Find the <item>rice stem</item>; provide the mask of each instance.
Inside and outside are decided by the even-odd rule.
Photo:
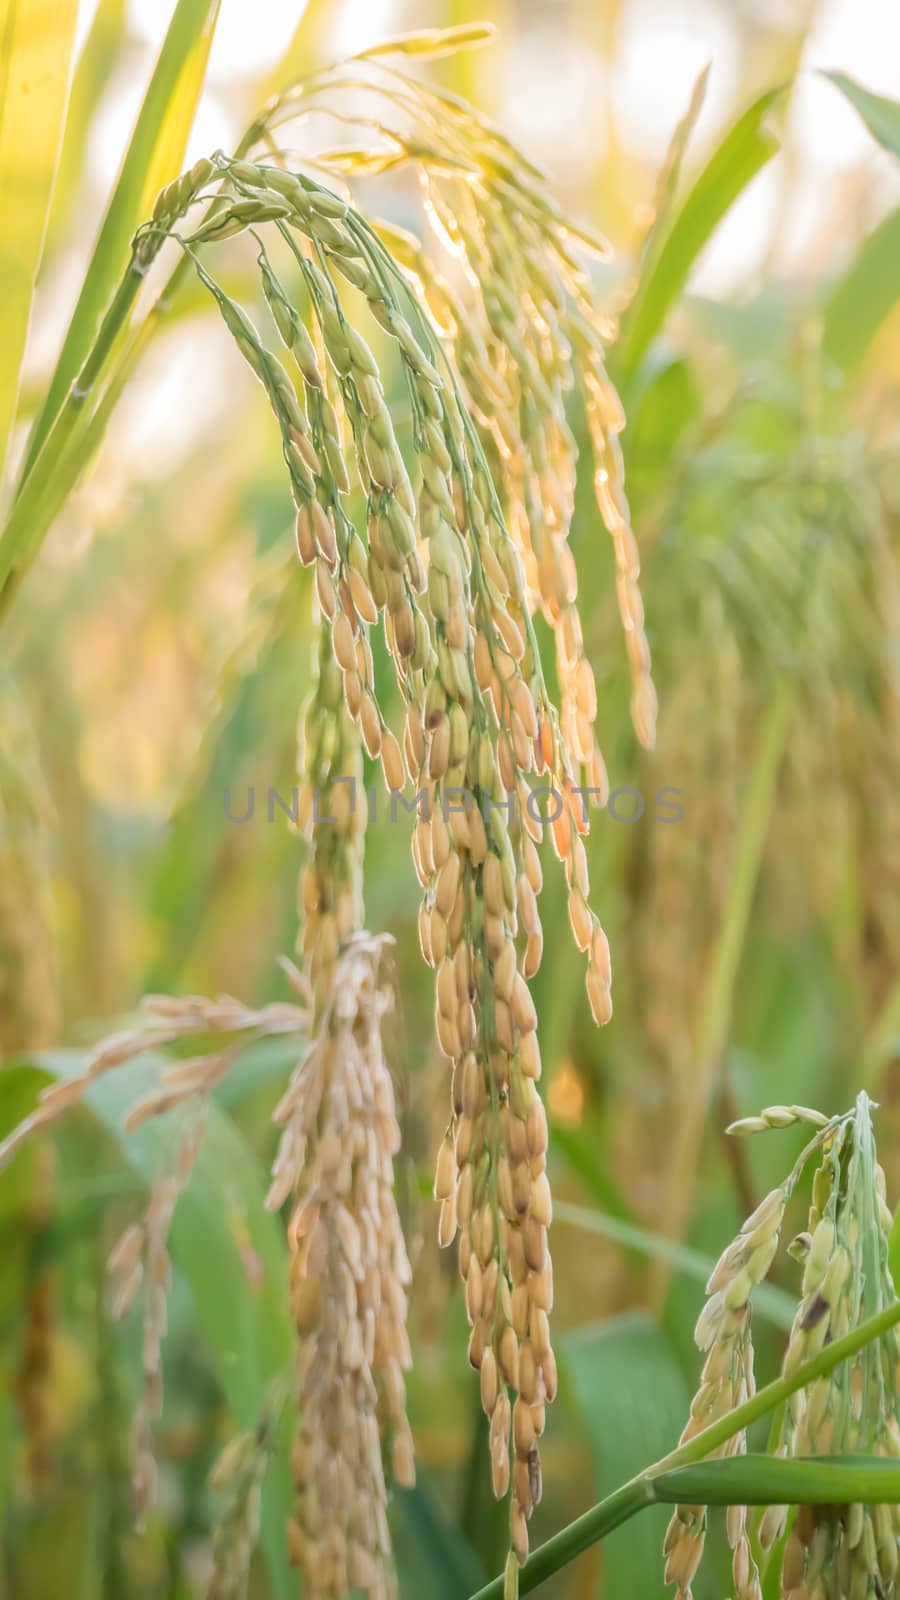
[[[702,1461],[724,1443],[784,1402],[788,1397],[828,1373],[900,1322],[900,1299],[826,1347],[792,1373],[772,1381],[744,1403],[728,1413],[605,1498],[535,1550],[519,1574],[519,1591],[523,1594],[531,1591],[599,1540],[646,1507],[668,1497],[676,1470]],[[768,1499],[777,1504],[784,1493],[779,1473],[784,1464],[765,1457],[766,1468],[770,1471]],[[501,1574],[471,1596],[469,1600],[503,1600],[503,1578]],[[827,1493],[837,1495],[839,1504],[846,1500],[847,1483],[836,1477]],[[897,1492],[897,1485],[886,1471],[884,1489],[892,1501]],[[804,1501],[810,1503],[809,1485],[812,1480],[808,1475],[802,1481]],[[683,1478],[678,1479],[680,1486],[671,1498],[678,1501],[686,1491]],[[733,1473],[747,1462],[746,1457],[730,1466]],[[806,1468],[807,1474],[812,1472],[812,1463],[792,1463]],[[871,1461],[861,1471],[879,1470]],[[830,1472],[833,1464],[824,1463]]]

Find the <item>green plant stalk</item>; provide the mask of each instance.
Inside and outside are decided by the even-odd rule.
[[[722,1493],[721,1503],[747,1503],[743,1493],[738,1497],[738,1460],[712,1463],[703,1460],[762,1416],[771,1412],[791,1395],[826,1374],[900,1322],[900,1299],[829,1345],[787,1377],[777,1379],[615,1491],[538,1548],[523,1567],[519,1577],[520,1594],[528,1593],[646,1506],[662,1502],[680,1502],[690,1490],[691,1503],[703,1503],[696,1486],[702,1480],[709,1493]],[[872,1461],[841,1463],[841,1459],[783,1463],[767,1457],[743,1459],[754,1464],[745,1485],[756,1495],[767,1496],[752,1503],[789,1504],[789,1492],[803,1491],[804,1503],[818,1493],[823,1504],[865,1500],[863,1487],[893,1503],[900,1480],[900,1470],[894,1462],[892,1475]],[[469,1600],[504,1600],[504,1580],[502,1574],[471,1596]],[[709,1477],[689,1477],[681,1470],[702,1462]],[[779,1469],[790,1464],[803,1470],[788,1480]]]
[[[19,565],[25,563],[34,555],[71,486],[67,474],[61,471],[69,447],[115,342],[129,315],[143,281],[143,274],[131,263],[106,313],[94,344],[21,489],[0,542],[0,616],[7,608]]]
[[[0,621],[5,615],[56,516],[100,442],[110,414],[156,328],[191,271],[191,261],[181,255],[163,289],[119,356],[102,399],[90,415],[87,408],[129,318],[144,277],[130,262],[104,318],[94,344],[21,487],[0,542]],[[237,147],[236,158],[243,158],[255,140],[257,129],[251,128]],[[217,198],[205,214],[204,221],[224,202]]]
[[[664,1203],[661,1211],[669,1237],[680,1239],[686,1223],[710,1102],[730,1030],[736,982],[762,863],[764,848],[795,702],[794,684],[783,681],[776,691],[766,717],[739,828],[734,861],[724,913],[702,997],[694,1054],[695,1068],[681,1110],[670,1161]],[[670,1273],[669,1264],[661,1260],[655,1271],[654,1302],[657,1306],[664,1300]]]

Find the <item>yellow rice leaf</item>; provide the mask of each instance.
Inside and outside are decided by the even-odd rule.
[[[5,221],[0,234],[0,298],[4,311],[4,335],[0,349],[0,465],[5,456],[7,441],[14,422],[34,284],[41,256],[67,104],[77,0],[0,0],[0,213]]]

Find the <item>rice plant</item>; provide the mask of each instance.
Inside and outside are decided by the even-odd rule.
[[[26,696],[0,746],[4,860],[0,1040],[10,1059],[0,1167],[41,1189],[42,1205],[23,1208],[27,1327],[13,1394],[34,1482],[55,1482],[53,1405],[60,1345],[53,1257],[55,1156],[98,1117],[141,1181],[92,1226],[93,1372],[107,1410],[97,1435],[107,1505],[102,1594],[132,1593],[132,1524],[148,1552],[166,1520],[186,1318],[177,1269],[185,1263],[224,1407],[186,1449],[203,1570],[170,1551],[166,1592],[218,1596],[444,1593],[511,1600],[547,1581],[561,1595],[575,1557],[601,1544],[601,1593],[673,1583],[678,1595],[890,1596],[898,1573],[897,1324],[887,1179],[875,1155],[871,1093],[890,1059],[896,1002],[894,744],[895,501],[889,447],[827,402],[829,363],[843,349],[841,285],[798,366],[691,410],[673,365],[647,358],[695,258],[743,185],[774,157],[784,90],[766,91],[739,117],[678,209],[679,181],[709,80],[701,73],[671,142],[623,284],[604,238],[561,205],[536,162],[447,80],[494,32],[474,22],[391,37],[328,66],[284,73],[231,152],[214,149],[178,173],[219,7],[179,1],[48,387],[40,395],[6,384],[8,515],[0,540],[0,619],[27,683],[34,624],[54,590],[52,542],[141,376],[190,304],[236,376],[249,371],[265,404],[264,456],[278,538],[252,560],[252,594],[220,649],[221,679],[157,880],[191,909],[161,920],[161,949],[125,1002],[92,1004],[87,1049],[59,1053],[44,765],[58,803],[66,786]],[[847,1052],[862,1062],[854,1110],[834,1116],[791,1103],[739,1118],[757,1083],[730,1048],[755,917],[789,927],[795,882],[819,921],[822,987],[849,986]],[[623,1380],[620,1430],[599,1428],[597,1503],[574,1520],[547,1410],[561,1397],[565,1441],[586,1381],[570,1306],[595,1287],[585,1228],[624,1246],[601,1312],[633,1304],[634,1252],[653,1259],[635,1350],[649,1338],[648,1395],[665,1372],[679,1395],[691,1357],[672,1355],[708,1281],[694,1337],[705,1361],[686,1424],[650,1403],[657,1441],[637,1458],[640,1387]],[[231,813],[230,717],[243,718],[239,751],[273,751],[271,718],[251,710],[267,671],[288,729],[280,747],[293,798],[267,790],[283,926],[250,927],[264,977],[255,982],[224,892],[248,904],[236,835],[181,827],[211,771],[224,771],[227,822],[253,823]],[[446,1320],[446,1395],[473,1395],[466,1488],[457,1511],[441,1505],[433,1325]],[[658,799],[688,793],[697,804],[689,835],[663,826],[597,844],[589,827],[649,781]],[[706,1131],[730,1121],[712,1259],[683,1242],[702,1182]],[[203,922],[211,953],[219,920],[236,966],[210,961],[210,994],[194,992],[168,947]],[[419,904],[408,917],[388,891],[379,815],[409,834]],[[79,872],[69,917],[113,904],[89,840],[72,832]],[[835,77],[881,143],[892,149],[897,107]],[[782,1131],[792,1146],[780,1178],[738,1136]],[[839,1084],[787,1061],[788,1092],[829,1103]],[[812,847],[805,819],[825,784],[835,860]],[[423,1025],[441,1070],[409,1068],[406,1007]],[[45,46],[60,101],[45,137],[59,140],[69,33]],[[582,1232],[555,1275],[547,1237],[554,1214]],[[598,1041],[613,1014],[609,919],[623,970],[624,1017]],[[587,1084],[600,1073],[613,1120],[581,1120]],[[640,1528],[672,1506],[662,1561]],[[435,1216],[422,1225],[423,1159],[432,1161]],[[455,1259],[458,1284],[428,1255],[433,1236]],[[765,407],[781,419],[781,437],[755,443]],[[782,1258],[781,1241],[801,1200],[809,1216]],[[16,83],[25,57],[14,25],[5,46]],[[434,996],[422,1008],[411,929]],[[74,584],[97,573],[94,552],[71,563]],[[24,319],[42,243],[24,234],[31,265]],[[544,839],[563,870],[544,884]],[[571,1205],[573,1177],[601,1211]],[[127,1363],[130,1401],[123,1415],[117,1361]],[[125,534],[120,571],[139,590]],[[129,964],[128,933],[106,945]],[[55,156],[41,168],[49,205]]]

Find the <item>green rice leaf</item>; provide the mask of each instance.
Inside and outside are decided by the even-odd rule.
[[[420,1593],[423,1581],[427,1581],[427,1592],[431,1600],[457,1600],[484,1581],[484,1573],[469,1543],[450,1519],[440,1497],[426,1474],[418,1469],[415,1489],[397,1491],[398,1508],[403,1512],[404,1526],[419,1569],[417,1587]]]
[[[760,96],[728,131],[699,175],[674,218],[666,236],[655,253],[624,319],[617,351],[616,370],[625,379],[630,378],[663,325],[672,304],[685,285],[695,261],[715,229],[740,194],[779,149],[779,139],[769,125],[771,115],[786,92],[783,85]]]
[[[711,63],[707,62],[696,78],[686,111],[674,130],[663,166],[658,177],[652,208],[652,220],[641,247],[636,270],[638,279],[646,272],[656,252],[659,241],[664,237],[678,188],[685,155],[704,105]]]
[[[652,1476],[655,1498],[666,1503],[692,1503],[715,1505],[823,1504],[827,1505],[896,1503],[900,1490],[900,1465],[894,1460],[868,1456],[843,1456],[782,1459],[754,1453],[700,1462]]]
[[[228,1115],[214,1101],[209,1108],[204,1138],[190,1184],[178,1200],[171,1226],[172,1255],[190,1285],[198,1328],[208,1348],[213,1368],[238,1431],[254,1427],[263,1411],[272,1377],[289,1369],[292,1345],[287,1306],[287,1248],[278,1220],[265,1210],[266,1174]],[[159,1080],[150,1055],[98,1080],[85,1094],[86,1105],[119,1143],[125,1160],[148,1186],[179,1134],[178,1118],[152,1119],[125,1136],[124,1117],[133,1104]],[[276,1600],[289,1600],[295,1591],[286,1560],[285,1526],[291,1503],[290,1470],[285,1450],[274,1454],[266,1479],[262,1518],[262,1539]],[[62,1051],[35,1056],[27,1063],[36,1088],[41,1076],[59,1080],[74,1077],[84,1069],[83,1053]],[[4,1067],[4,1099],[21,1075],[19,1068]],[[252,1252],[254,1267],[252,1283],[247,1275],[248,1252]],[[29,1159],[27,1147],[15,1160]]]
[[[868,90],[847,74],[837,71],[828,71],[821,74],[840,91],[855,109],[874,138],[887,150],[900,157],[900,104],[894,99],[876,94]]]
[[[666,1261],[676,1272],[705,1284],[716,1265],[714,1258],[680,1243],[648,1231],[625,1219],[561,1201],[554,1205],[554,1219],[601,1236],[630,1250]],[[771,1284],[763,1283],[755,1288],[753,1298],[754,1309],[775,1327],[790,1330],[796,1308],[796,1300],[791,1295]]]
[[[900,298],[900,207],[889,214],[865,241],[854,259],[831,290],[824,309],[823,354],[847,378],[858,372],[880,328]]]
[[[683,1376],[665,1337],[645,1313],[624,1316],[562,1337],[559,1348],[564,1383],[591,1448],[596,1495],[601,1499],[671,1449],[687,1416],[690,1399]],[[612,1596],[639,1595],[642,1600],[664,1600],[663,1563],[660,1553],[667,1520],[665,1512],[652,1508],[644,1517],[611,1533],[603,1544],[603,1592]]]

